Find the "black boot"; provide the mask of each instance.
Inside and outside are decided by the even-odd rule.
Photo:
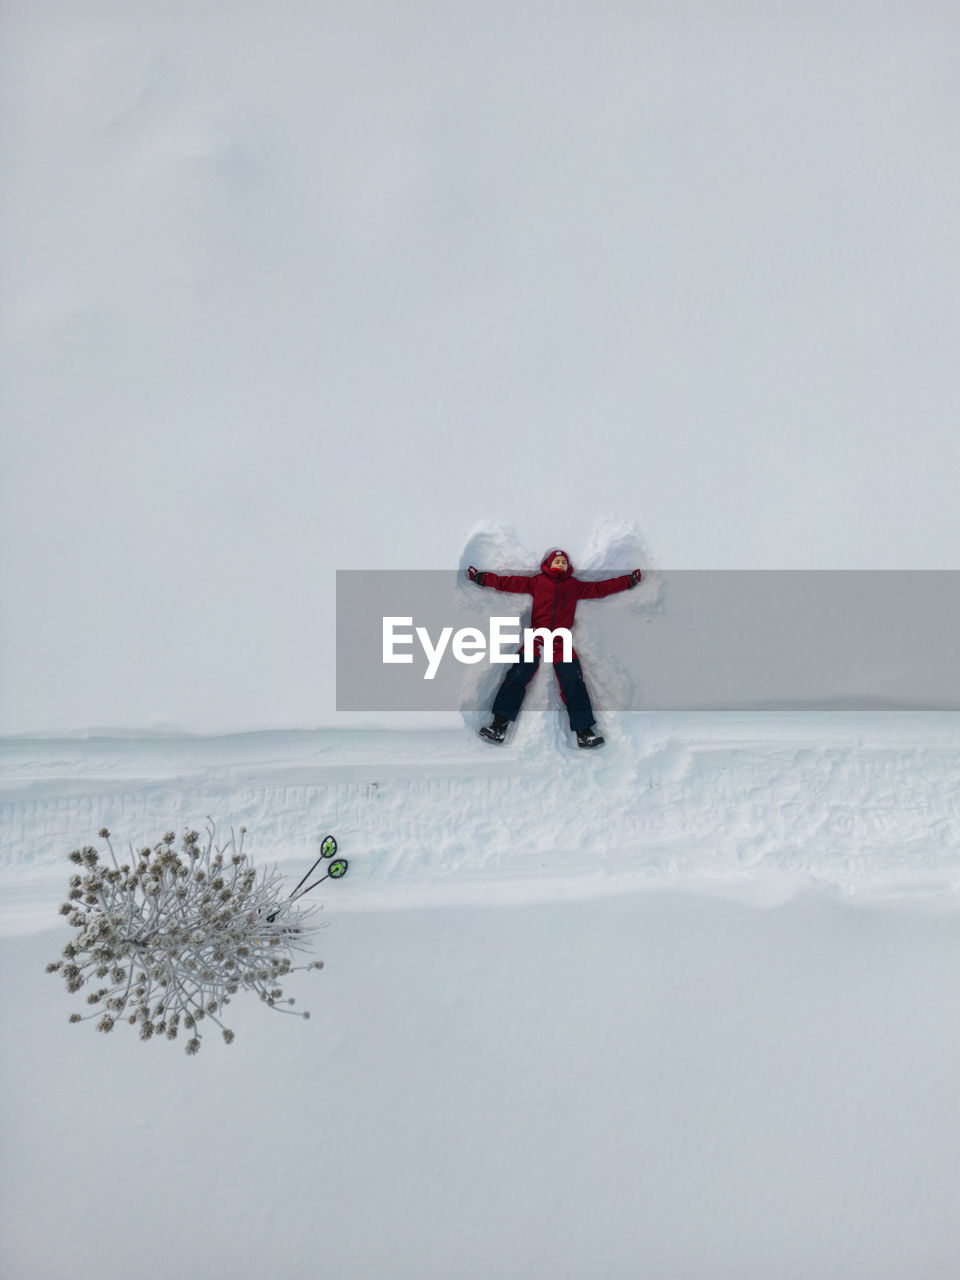
[[[594,748],[603,745],[605,740],[602,736],[596,735],[592,726],[591,728],[578,730],[576,731],[578,747],[583,748]]]
[[[508,719],[499,715],[494,715],[493,720],[490,726],[485,726],[479,730],[479,736],[494,743],[503,743],[505,736],[506,727],[510,723]]]

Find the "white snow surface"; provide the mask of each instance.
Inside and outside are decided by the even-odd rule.
[[[612,715],[624,674],[591,640],[588,604],[576,630],[608,745],[577,753],[543,672],[506,747],[479,742],[476,717],[341,717],[334,698],[335,569],[466,567],[533,569],[551,538],[584,570],[646,568],[646,583],[602,608],[657,610],[657,568],[955,568],[957,460],[956,13],[929,0],[831,6],[401,4],[7,0],[0,49],[4,249],[0,596],[0,1026],[0,1279],[5,1280],[639,1280],[955,1280],[960,1273],[960,944],[958,718],[947,714]],[[105,827],[136,846],[206,818],[297,880],[332,830],[351,870],[323,893],[322,969],[289,983],[309,1023],[235,1001],[232,1047],[208,1036],[196,1060],[176,1045],[66,1023],[75,1001],[45,969],[69,936],[56,912],[70,871],[64,854]]]
[[[954,569],[960,561],[956,514],[958,245],[956,226],[957,10],[934,0],[891,0],[885,4],[549,4],[409,3],[99,0],[6,0],[0,49],[0,218],[3,222],[0,557],[0,733],[126,725],[209,733],[336,724],[332,655],[336,568],[448,568],[478,515],[514,522],[535,554],[553,539],[580,560],[599,513],[639,519],[663,569]]]
[[[705,879],[793,886],[813,880],[852,890],[954,889],[960,882],[955,854],[960,841],[960,718],[951,713],[730,713],[651,715],[607,713],[598,723],[608,742],[593,753],[577,749],[552,682],[540,672],[529,700],[547,705],[523,710],[503,748],[460,730],[276,732],[213,738],[2,739],[3,870],[9,884],[58,883],[66,851],[91,841],[103,825],[137,847],[168,830],[200,825],[208,815],[222,832],[245,825],[247,846],[258,859],[296,865],[313,858],[321,835],[334,830],[346,854],[359,854],[339,901],[367,906],[501,898],[528,900]]]
[[[604,717],[605,748],[578,753],[555,705],[523,713],[511,743],[496,749],[461,731],[268,733],[219,738],[22,738],[3,741],[1,948],[5,970],[0,1273],[8,1280],[96,1274],[98,1278],[386,1276],[424,1280],[484,1277],[842,1280],[953,1280],[960,1265],[960,1035],[960,905],[956,891],[958,732],[954,717],[904,714]],[[75,1002],[44,969],[69,935],[55,913],[70,869],[63,855],[107,825],[118,842],[144,843],[212,816],[222,833],[242,825],[255,862],[279,862],[295,882],[331,830],[351,865],[346,879],[325,886],[317,953],[326,966],[286,984],[311,1021],[280,1017],[252,1001],[232,1005],[233,1046],[208,1035],[196,1060],[176,1045],[66,1023]]]

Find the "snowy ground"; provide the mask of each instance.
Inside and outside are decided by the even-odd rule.
[[[960,1034],[960,901],[957,896],[957,745],[951,716],[629,717],[607,723],[608,747],[590,757],[567,750],[557,718],[531,712],[511,748],[491,749],[462,732],[260,734],[218,739],[6,739],[3,797],[4,1105],[1,1274],[14,1280],[77,1276],[338,1277],[604,1277],[952,1280],[960,1267]],[[104,826],[138,843],[210,813],[222,828],[245,823],[253,856],[297,870],[326,830],[337,833],[351,873],[327,893],[318,950],[326,967],[289,985],[311,1022],[236,1003],[233,1047],[208,1039],[196,1060],[176,1046],[69,1026],[70,998],[42,969],[66,940],[54,914],[66,876],[63,854]]]
[[[960,1273],[960,873],[960,729],[955,715],[606,716],[603,753],[575,753],[541,676],[510,746],[499,752],[461,731],[350,731],[335,707],[336,570],[532,565],[551,539],[585,568],[955,570],[957,449],[956,16],[945,5],[715,6],[174,3],[6,0],[0,49],[0,210],[5,232],[0,494],[0,733],[0,757],[0,1088],[0,1280],[641,1280],[955,1280]],[[351,869],[324,897],[323,968],[288,987],[314,1014],[308,1023],[237,1002],[234,1045],[206,1041],[200,1054],[66,1023],[73,1002],[43,965],[61,952],[65,854],[108,825],[121,845],[200,825],[209,813],[222,831],[245,824],[252,856],[298,877],[333,830]],[[622,706],[614,651],[591,638],[585,605],[578,640],[600,707]],[[101,724],[152,727],[157,736],[52,736]],[[337,725],[336,732],[253,732],[268,726]],[[158,736],[171,727],[229,737]]]
[[[294,988],[314,1013],[309,1023],[237,1005],[235,1045],[211,1044],[190,1060],[179,1047],[68,1026],[62,983],[41,973],[58,940],[53,932],[3,941],[4,971],[21,979],[7,986],[2,1274],[14,1280],[77,1275],[113,1278],[396,1277],[618,1277],[819,1280],[953,1280],[960,1257],[960,1160],[959,914],[914,903],[863,909],[814,892],[769,909],[658,891],[580,903],[343,913],[333,910],[320,948],[327,967]]]
[[[492,900],[520,900],[609,891],[622,884],[683,885],[693,876],[725,883],[823,882],[863,892],[960,886],[960,724],[956,715],[892,713],[607,715],[601,723],[608,745],[595,753],[577,752],[557,706],[521,717],[511,742],[498,749],[461,730],[263,733],[214,738],[0,739],[4,874],[10,884],[60,892],[64,854],[108,826],[123,843],[213,818],[221,831],[245,824],[247,847],[257,859],[298,865],[315,857],[318,838],[333,829],[353,867],[337,898],[354,905]]]

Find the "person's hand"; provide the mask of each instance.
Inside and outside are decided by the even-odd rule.
[[[642,573],[640,569],[636,569],[629,574],[630,584],[631,588],[638,584],[642,578]]]
[[[470,565],[468,571],[470,580],[483,587],[487,573],[478,570],[474,566]]]

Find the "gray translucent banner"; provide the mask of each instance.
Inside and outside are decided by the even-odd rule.
[[[591,692],[604,710],[960,710],[960,571],[696,571],[651,572],[635,589],[579,604],[571,636]],[[437,711],[486,709],[509,667],[489,661],[490,618],[519,618],[521,628],[530,624],[531,597],[476,587],[463,572],[354,570],[337,572],[337,709],[343,711]],[[410,662],[384,662],[384,619],[412,619],[393,623],[393,654],[410,656]],[[460,631],[459,653],[482,658],[470,664],[456,660],[453,641]],[[575,575],[584,580],[611,578],[625,569]],[[437,648],[444,628],[450,629],[442,656]],[[480,631],[486,650],[464,628]],[[434,650],[432,679],[426,678],[430,664],[427,648]],[[525,573],[512,566],[495,566],[499,572]],[[544,662],[535,679],[543,680],[548,667]],[[425,632],[426,648],[415,628]]]

